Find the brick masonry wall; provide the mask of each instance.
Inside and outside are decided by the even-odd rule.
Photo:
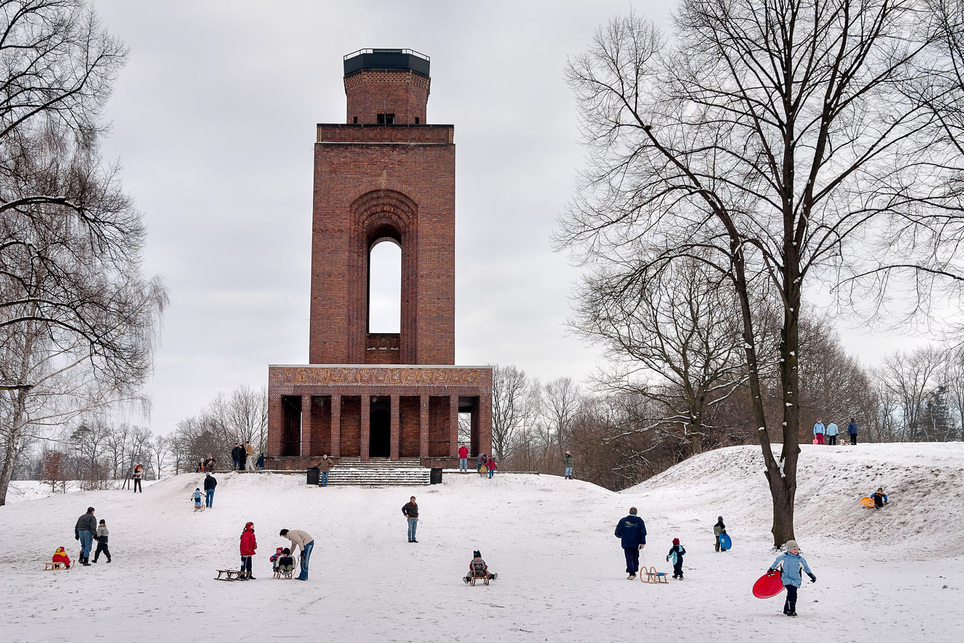
[[[399,398],[400,410],[400,457],[420,457],[420,443],[421,411],[420,398],[413,396],[403,396]]]
[[[430,79],[408,70],[364,70],[345,78],[344,83],[347,100],[347,123],[377,124],[377,114],[391,113],[395,115],[395,124],[407,124],[426,123],[427,102],[430,90]]]

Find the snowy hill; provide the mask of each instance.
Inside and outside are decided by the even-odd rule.
[[[801,588],[797,620],[781,616],[782,597],[763,601],[751,597],[750,586],[775,558],[769,544],[770,508],[757,447],[718,450],[692,459],[620,495],[580,481],[551,476],[497,474],[493,480],[446,472],[442,486],[369,489],[307,487],[302,476],[263,474],[220,474],[214,510],[194,514],[189,497],[203,476],[190,473],[158,482],[139,494],[116,491],[79,492],[34,499],[35,491],[0,509],[0,581],[9,598],[0,605],[3,640],[28,641],[136,640],[140,641],[270,639],[369,641],[466,641],[487,638],[511,641],[613,641],[650,634],[671,640],[757,640],[779,634],[781,639],[837,641],[956,640],[962,626],[962,493],[964,444],[803,447],[796,534],[819,583]],[[638,507],[649,531],[643,562],[669,571],[664,559],[674,536],[686,546],[685,581],[659,587],[626,580],[622,552],[612,530],[631,504]],[[48,574],[39,570],[57,545],[77,556],[73,525],[89,504],[110,525],[113,562]],[[268,555],[289,542],[277,536],[281,528],[305,529],[316,538],[309,582],[272,580]],[[252,582],[214,582],[216,568],[237,567],[239,535],[246,521],[254,521],[259,545]],[[489,586],[468,587],[461,582],[473,549],[479,549],[500,579]],[[401,506],[414,493],[422,510],[417,544],[407,544]],[[713,552],[712,526],[719,513],[725,517],[735,547],[724,555]],[[856,499],[883,485],[893,502],[882,512],[861,508]],[[856,618],[874,605],[882,607],[878,618]]]

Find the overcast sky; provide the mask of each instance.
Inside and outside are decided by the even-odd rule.
[[[150,227],[144,271],[161,276],[171,292],[153,377],[146,390],[154,402],[150,427],[165,434],[180,420],[195,414],[220,392],[266,384],[268,364],[307,363],[312,170],[316,123],[342,123],[346,117],[342,56],[361,48],[392,47],[416,49],[432,58],[428,122],[456,125],[456,363],[464,365],[513,364],[544,381],[567,375],[581,381],[596,367],[598,352],[566,333],[570,290],[579,273],[551,248],[550,236],[573,193],[576,175],[583,162],[573,97],[563,77],[567,58],[586,49],[596,29],[614,16],[634,11],[666,24],[670,3],[655,0],[574,2],[557,0],[390,2],[386,1],[94,0],[104,27],[130,47],[129,61],[118,80],[106,114],[114,129],[104,148],[107,157],[121,162],[125,183]]]

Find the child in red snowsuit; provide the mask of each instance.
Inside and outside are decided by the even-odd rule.
[[[59,547],[54,553],[52,558],[52,562],[58,562],[63,563],[69,570],[71,562],[63,547]]]

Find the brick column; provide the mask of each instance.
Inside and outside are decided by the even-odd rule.
[[[279,457],[283,455],[283,419],[281,395],[269,390],[268,415],[268,442],[266,455],[275,457]]]
[[[400,434],[400,417],[399,398],[398,394],[391,394],[390,399],[390,460],[399,460]]]
[[[420,458],[429,458],[429,396],[425,394],[420,394],[420,443],[419,452]]]
[[[330,425],[331,439],[331,450],[330,457],[336,459],[340,457],[340,439],[341,417],[341,396],[334,393],[331,397],[331,421]]]
[[[492,421],[491,394],[484,393],[479,397],[478,412],[478,431],[480,448],[484,448],[487,454],[491,454],[492,442]]]
[[[458,419],[459,395],[451,395],[450,399],[449,443],[449,457],[453,456],[457,457],[458,441]],[[472,455],[479,455],[473,449]]]
[[[301,413],[302,421],[302,434],[300,454],[303,457],[310,457],[314,455],[312,452],[313,444],[313,431],[312,422],[313,418],[312,407],[312,395],[302,395],[301,397],[302,415]]]
[[[368,461],[370,457],[370,413],[371,395],[361,395],[361,411],[360,434],[360,459],[363,461]]]

